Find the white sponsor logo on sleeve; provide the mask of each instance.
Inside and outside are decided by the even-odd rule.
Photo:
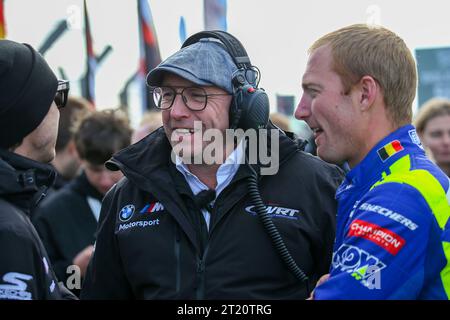
[[[2,279],[4,284],[0,284],[0,299],[17,300],[32,300],[32,295],[27,290],[28,284],[24,281],[28,281],[34,278],[30,275],[24,274],[23,273],[9,272],[4,275]]]

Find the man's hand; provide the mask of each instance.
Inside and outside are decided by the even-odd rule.
[[[81,277],[84,277],[88,265],[94,249],[94,245],[89,245],[84,249],[76,255],[76,256],[73,260],[73,264],[77,265],[80,269],[81,273]]]
[[[328,274],[326,274],[322,276],[318,281],[315,288],[316,288],[328,280],[330,275]],[[311,293],[310,297],[306,300],[314,300],[314,289]]]

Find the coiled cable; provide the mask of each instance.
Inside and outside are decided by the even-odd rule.
[[[271,239],[279,255],[288,268],[297,279],[302,282],[306,282],[307,290],[309,294],[308,276],[300,268],[293,259],[286,246],[277,229],[267,211],[260,194],[258,186],[258,176],[257,174],[250,164],[248,164],[249,168],[251,169],[252,173],[248,180],[248,188],[250,197],[255,207],[257,213],[263,225]]]

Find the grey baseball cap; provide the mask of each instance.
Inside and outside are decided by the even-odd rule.
[[[163,80],[164,74],[168,72],[172,73],[201,86],[216,86],[223,89],[229,93],[233,93],[232,78],[233,73],[238,69],[232,58],[223,46],[214,39],[210,38],[204,38],[199,41],[180,50],[163,61],[147,75],[147,84],[150,86],[160,86]]]

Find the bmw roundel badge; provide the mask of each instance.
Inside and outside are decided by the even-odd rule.
[[[120,220],[126,222],[124,221],[128,221],[132,216],[135,210],[135,206],[130,204],[130,205],[125,206],[120,210],[119,215]]]

